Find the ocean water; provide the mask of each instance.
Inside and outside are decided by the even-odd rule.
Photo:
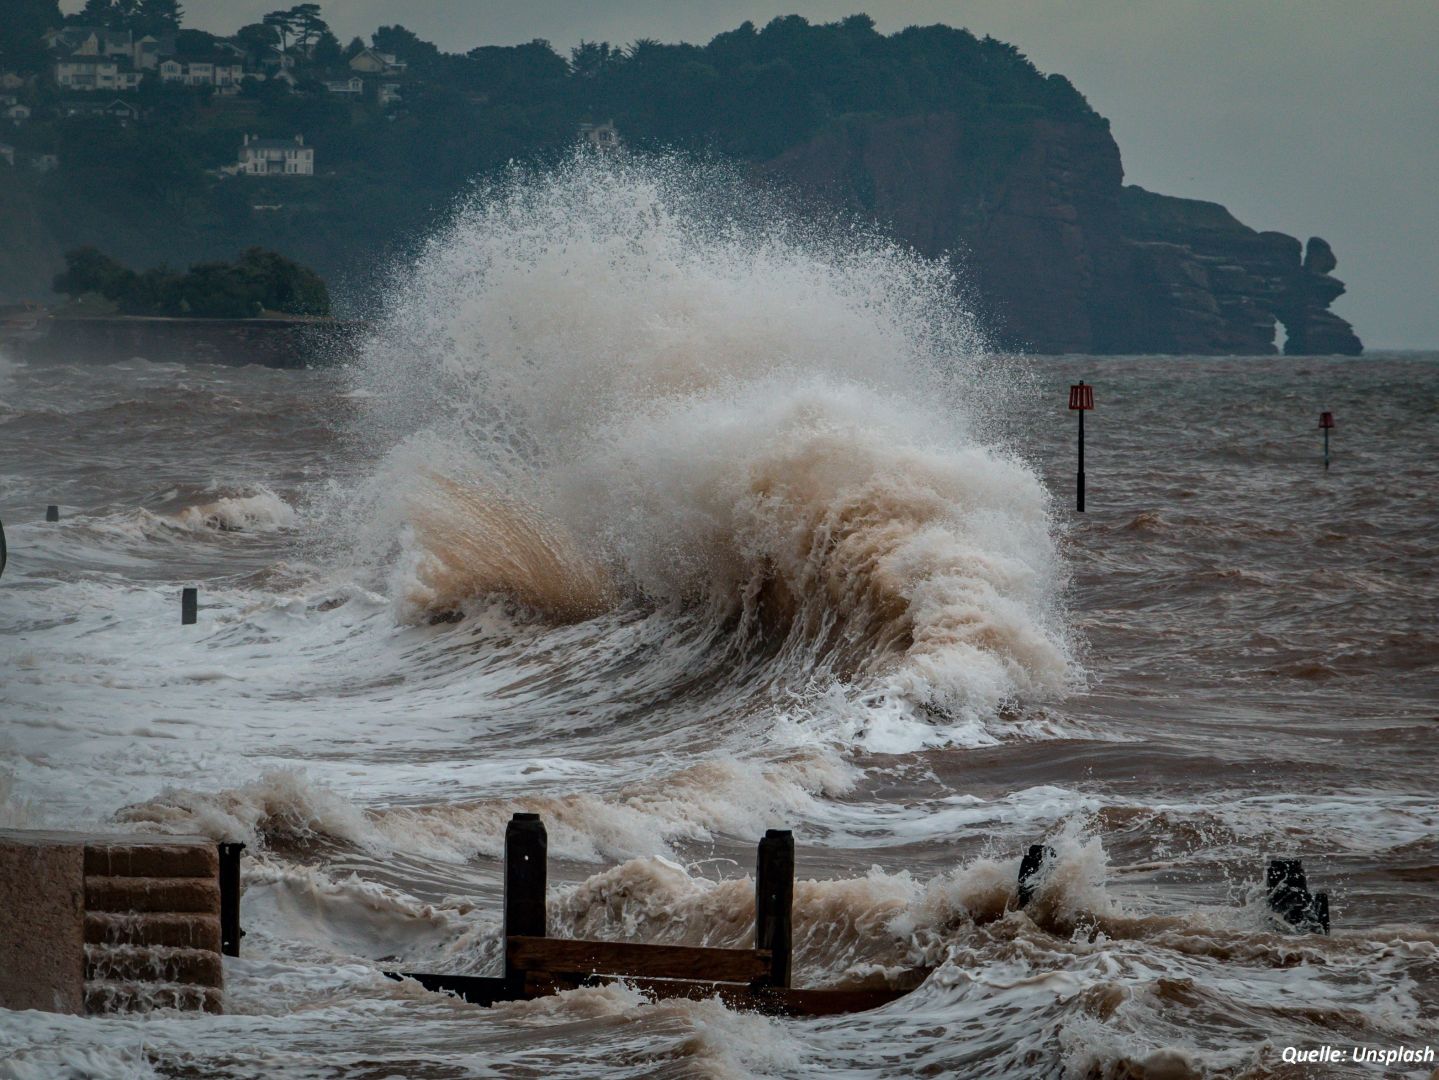
[[[990,352],[946,271],[841,223],[801,220],[711,168],[626,160],[572,163],[477,194],[397,277],[372,341],[334,368],[298,372],[179,363],[0,362],[0,507],[11,555],[0,585],[0,825],[202,833],[246,842],[243,956],[225,961],[228,1012],[83,1018],[0,1011],[0,1078],[628,1076],[1303,1077],[1283,1048],[1439,1046],[1439,801],[1433,776],[1439,689],[1439,354],[1331,358],[1015,357]],[[796,986],[879,986],[932,966],[916,991],[872,1013],[782,1021],[692,1001],[652,1003],[623,985],[483,1009],[382,977],[387,967],[490,975],[498,970],[502,829],[514,811],[540,811],[550,832],[550,933],[654,942],[747,946],[752,931],[754,843],[767,827],[796,832]],[[1332,936],[1293,935],[1265,911],[1263,869],[1270,856],[1298,856],[1331,900]],[[1074,428],[1066,387],[1081,377],[1096,387],[1086,432],[1088,513],[1073,512]],[[1056,851],[1030,907],[1015,909],[1019,857],[1040,840]],[[1434,1068],[1339,1065],[1322,1076],[1430,1075]],[[178,590],[200,587],[199,624],[179,625]],[[1317,416],[1338,418],[1326,473]]]

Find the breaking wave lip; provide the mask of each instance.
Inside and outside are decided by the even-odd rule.
[[[169,515],[167,519],[193,531],[208,529],[217,531],[276,532],[294,528],[299,520],[295,508],[274,492],[264,486],[259,486],[249,493],[222,496],[212,500],[185,507],[176,513]]]
[[[361,563],[386,568],[401,620],[447,618],[482,596],[502,595],[555,622],[577,621],[622,604],[697,612],[729,627],[738,651],[772,651],[795,672],[815,671],[946,712],[985,714],[1010,701],[1063,694],[1077,676],[1059,603],[1064,583],[1047,492],[1029,467],[986,440],[997,427],[991,399],[1014,402],[1026,377],[987,356],[952,269],[864,233],[798,220],[776,199],[718,168],[681,158],[580,154],[546,175],[517,175],[462,206],[397,285],[381,329],[353,370],[365,425],[393,447],[344,509]]]
[[[65,525],[126,541],[170,540],[184,534],[226,533],[273,534],[296,529],[300,519],[296,507],[265,485],[249,485],[241,488],[217,489],[212,493],[179,495],[176,491],[168,493],[160,499],[161,504],[170,503],[170,507],[157,509],[137,508],[114,513],[69,516],[65,520]]]
[[[759,834],[776,820],[811,808],[818,797],[849,792],[855,783],[855,771],[831,754],[810,752],[767,763],[711,758],[681,769],[658,782],[649,777],[609,792],[575,792],[424,805],[364,809],[331,789],[294,770],[271,770],[241,787],[212,792],[172,789],[116,812],[117,822],[168,832],[200,833],[218,840],[243,840],[257,850],[288,854],[345,843],[373,853],[406,852],[449,862],[501,854],[505,824],[515,812],[540,812],[546,820],[554,854],[587,862],[654,854],[674,856],[673,845],[681,841],[710,841],[718,834]]]

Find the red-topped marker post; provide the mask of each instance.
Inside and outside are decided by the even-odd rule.
[[[1078,512],[1085,512],[1084,430],[1084,412],[1094,409],[1093,392],[1092,387],[1087,385],[1081,380],[1078,384],[1070,386],[1069,409],[1078,412],[1078,463],[1076,497],[1076,508]]]
[[[1329,440],[1329,432],[1336,426],[1332,412],[1325,411],[1320,414],[1319,426],[1324,432],[1324,467],[1327,472],[1330,465]]]

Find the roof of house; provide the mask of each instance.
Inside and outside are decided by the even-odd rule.
[[[207,54],[197,54],[175,55],[169,59],[185,64],[207,63],[226,66],[241,66],[243,62],[241,57],[227,52],[215,52]]]
[[[44,36],[52,42],[62,42],[72,47],[94,36],[102,46],[115,45],[128,48],[134,41],[132,31],[120,31],[94,26],[67,26],[48,33]]]
[[[293,139],[250,139],[244,148],[295,150],[313,148],[303,146]]]
[[[368,47],[363,49],[350,59],[349,63],[353,66],[356,60],[367,57],[375,60],[388,67],[395,68],[404,68],[406,63],[397,59],[396,55],[391,53],[382,53]]]

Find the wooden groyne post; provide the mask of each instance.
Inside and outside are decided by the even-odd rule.
[[[244,935],[240,922],[240,858],[247,845],[237,842],[221,842],[218,846],[218,882],[219,886],[221,951],[223,955],[238,957],[240,940]]]
[[[769,829],[759,844],[756,869],[756,914],[755,947],[770,952],[769,986],[787,989],[791,984],[793,890],[794,872],[794,843],[792,831]]]
[[[515,936],[542,938],[546,936],[547,832],[538,813],[515,813],[506,828],[504,851],[504,890],[503,933],[506,941]],[[506,986],[517,997],[524,995],[525,971],[516,964],[510,949],[506,948],[504,978]]]

